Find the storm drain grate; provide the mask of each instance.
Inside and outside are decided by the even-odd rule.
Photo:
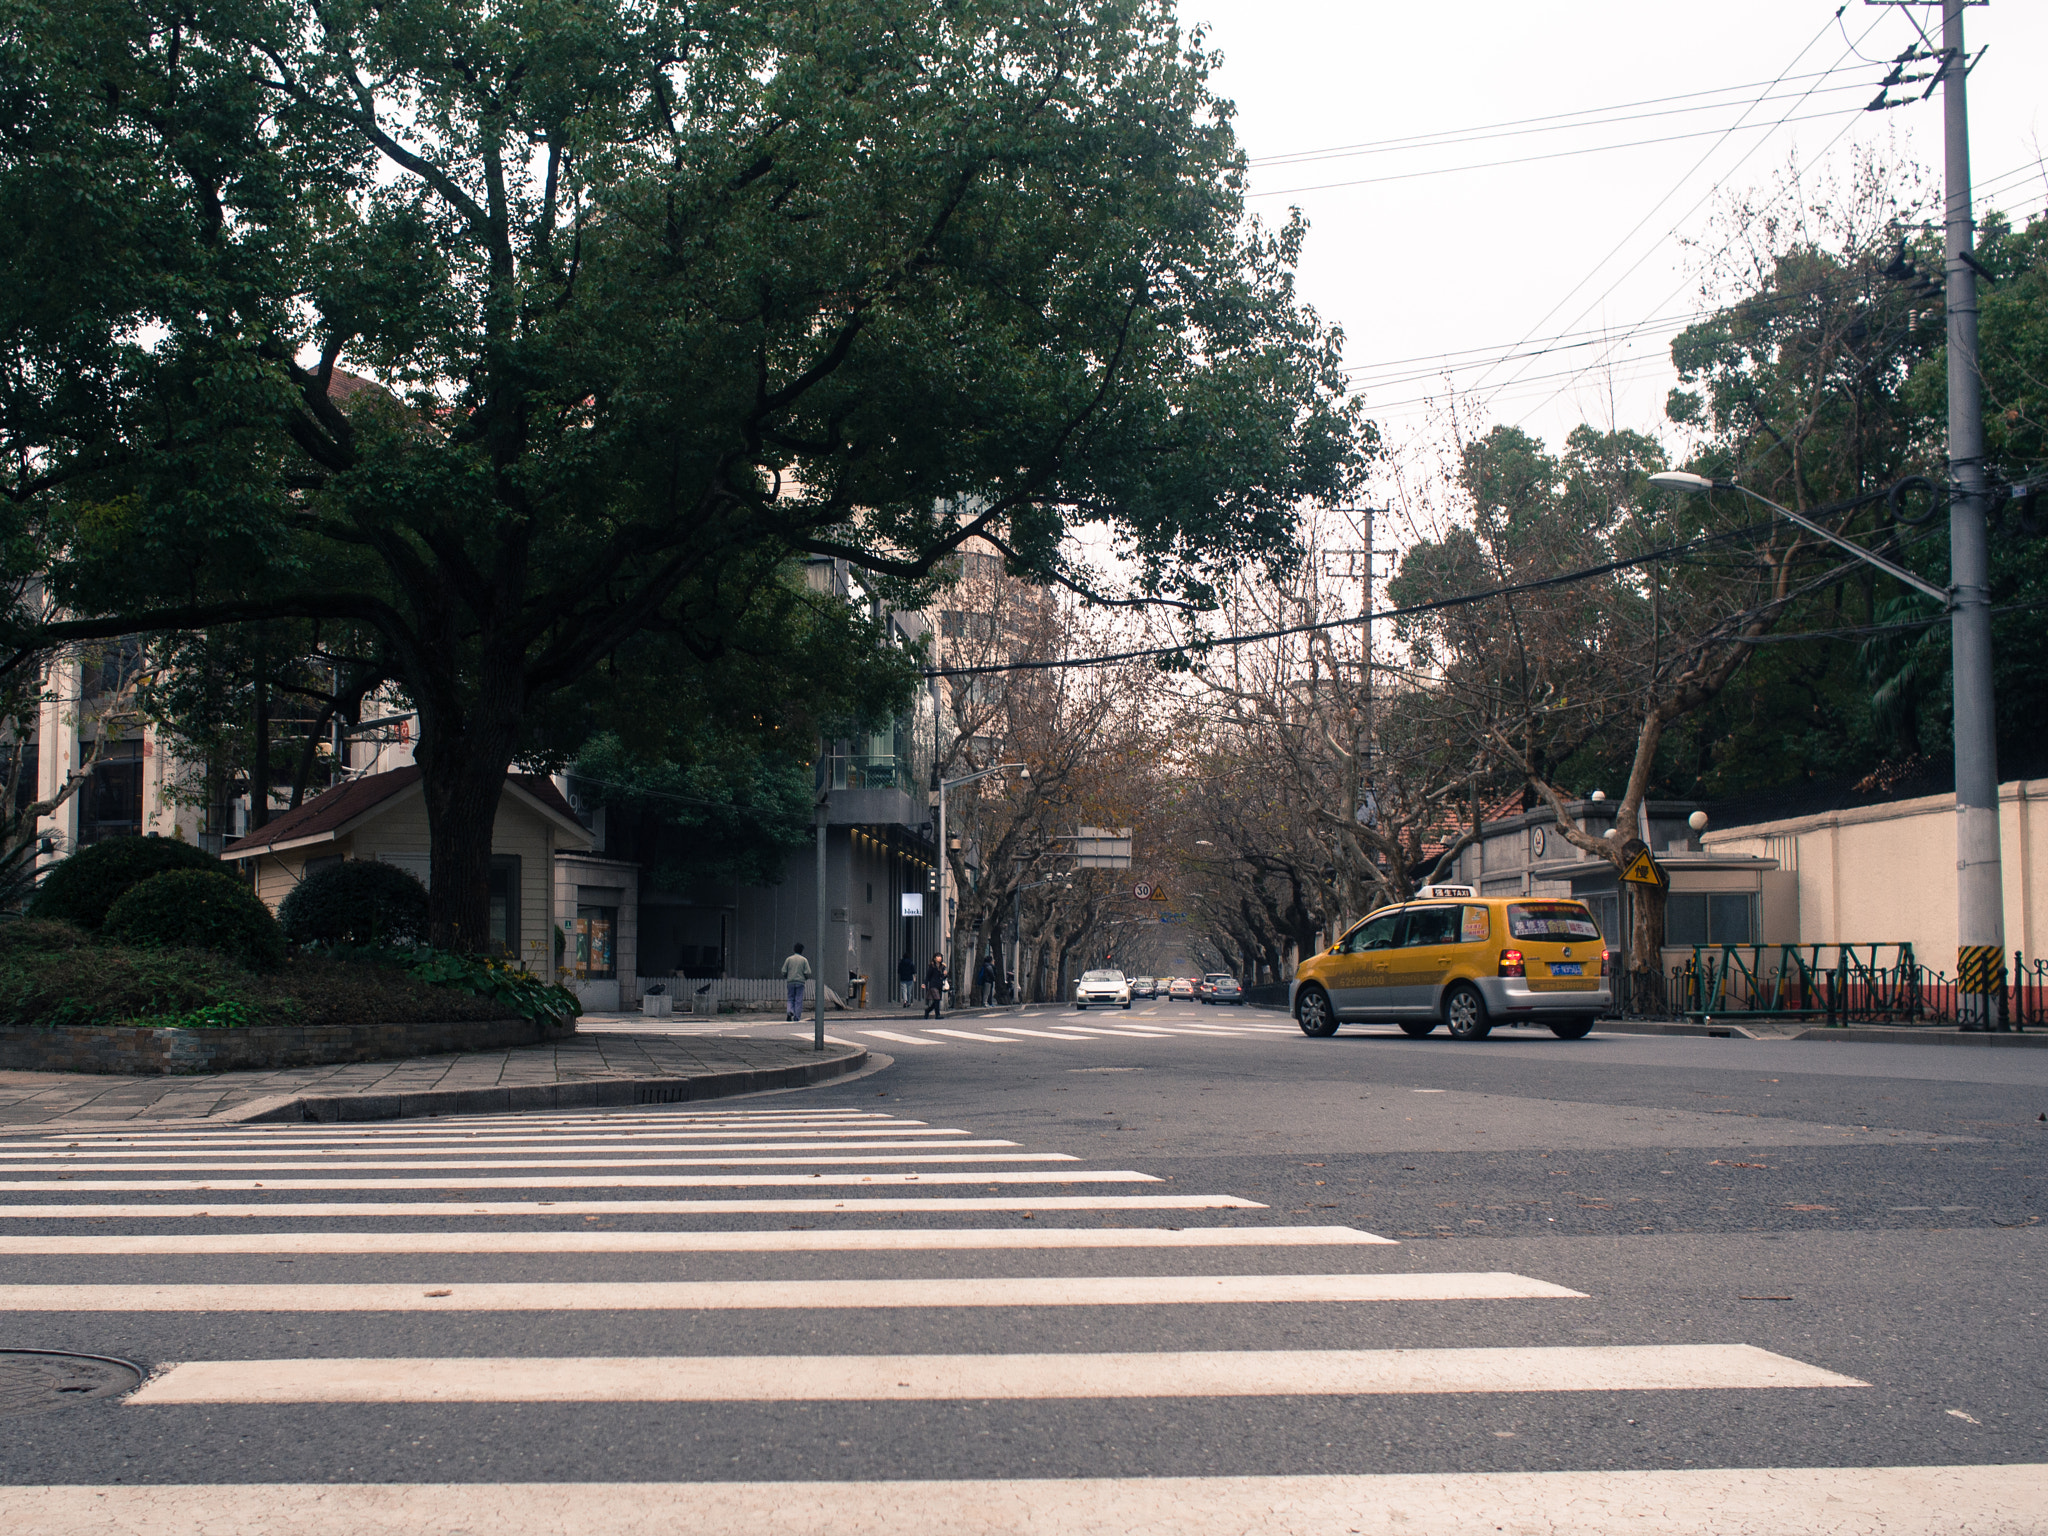
[[[636,1104],[642,1105],[675,1103],[688,1101],[688,1085],[671,1086],[642,1087],[637,1090]]]
[[[118,1396],[136,1388],[144,1377],[140,1367],[111,1357],[49,1351],[0,1349],[0,1416],[45,1412],[72,1404]]]

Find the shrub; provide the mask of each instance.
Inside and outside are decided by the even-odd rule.
[[[383,861],[355,859],[328,866],[306,877],[285,897],[277,915],[287,941],[294,945],[411,946],[427,939],[429,893],[413,874]]]
[[[189,844],[161,837],[120,837],[81,848],[49,869],[27,910],[29,918],[67,921],[89,931],[101,930],[114,903],[134,886],[168,871],[226,872],[220,860]]]
[[[544,981],[501,960],[437,950],[422,946],[408,951],[393,951],[387,958],[419,980],[486,998],[529,1020],[566,1022],[581,1014],[581,1002],[568,987]]]
[[[92,942],[92,936],[72,923],[54,920],[18,919],[0,921],[0,953],[23,951],[67,951],[85,947]]]
[[[214,951],[258,971],[272,971],[282,964],[286,948],[282,931],[264,903],[222,870],[180,869],[158,874],[130,888],[110,908],[101,932],[106,939],[140,947],[183,947]]]

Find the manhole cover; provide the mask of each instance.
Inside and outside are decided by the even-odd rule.
[[[0,1350],[0,1416],[43,1412],[76,1403],[120,1395],[141,1384],[142,1373],[138,1367],[109,1357],[25,1350]]]

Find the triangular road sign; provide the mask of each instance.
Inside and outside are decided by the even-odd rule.
[[[1661,879],[1647,847],[1637,850],[1625,866],[1622,875],[1624,881],[1649,885],[1662,885]]]

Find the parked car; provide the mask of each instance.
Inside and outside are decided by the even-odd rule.
[[[1133,980],[1132,985],[1133,998],[1156,998],[1158,992],[1158,984],[1155,978],[1147,977],[1138,977]]]
[[[1196,982],[1194,978],[1184,977],[1176,977],[1171,982],[1169,989],[1169,997],[1176,999],[1193,999],[1196,994]]]
[[[1132,1000],[1132,992],[1130,980],[1119,970],[1102,969],[1085,972],[1077,985],[1074,1005],[1077,1010],[1085,1011],[1089,1006],[1119,1006],[1129,1010]]]
[[[1227,1005],[1244,1006],[1244,997],[1242,987],[1234,976],[1220,975],[1210,978],[1210,993],[1204,1000],[1213,1005]]]
[[[1374,912],[1346,932],[1329,950],[1301,962],[1290,991],[1290,1009],[1305,1035],[1325,1039],[1349,1021],[1392,1021],[1413,1038],[1429,1035],[1441,1022],[1455,1040],[1479,1040],[1500,1023],[1544,1023],[1561,1039],[1581,1039],[1612,1002],[1607,979],[1613,962],[1592,912],[1576,899],[1481,898],[1424,892],[1423,899]]]

